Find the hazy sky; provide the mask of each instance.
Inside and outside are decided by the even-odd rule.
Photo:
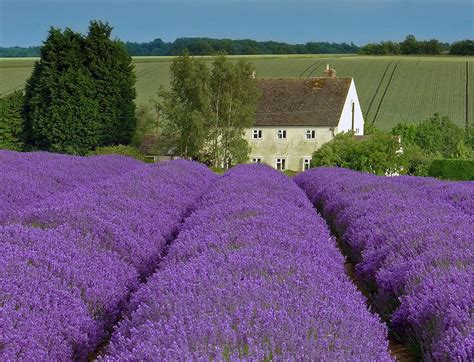
[[[85,33],[90,19],[108,20],[115,29],[113,34],[122,40],[137,41],[150,41],[156,38],[171,41],[178,37],[202,36],[220,38],[274,40],[295,43],[314,41],[354,42],[358,45],[373,41],[388,40],[401,40],[410,33],[421,39],[434,38],[449,42],[467,38],[474,39],[474,0],[263,0],[46,0],[0,0],[0,46],[20,46],[39,45],[45,37],[50,26],[71,28]]]

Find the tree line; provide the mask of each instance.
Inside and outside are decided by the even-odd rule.
[[[359,50],[359,54],[366,55],[439,55],[443,54],[456,55],[474,55],[474,41],[466,39],[467,40],[458,41],[451,44],[441,42],[435,39],[427,40],[417,40],[414,35],[408,35],[403,42],[384,41],[377,43],[370,43],[361,47]]]
[[[179,38],[172,42],[166,42],[159,38],[149,42],[124,42],[125,46],[130,55],[135,56],[171,56],[180,55],[186,52],[191,55],[212,55],[218,53],[225,53],[229,55],[292,54],[354,54],[359,51],[359,47],[352,43],[316,42],[308,42],[304,44],[290,44],[282,42],[270,41],[257,41],[249,39],[238,40],[226,39],[200,38]],[[26,48],[18,47],[9,47],[11,48],[0,47],[0,57],[36,57],[40,55],[40,47],[30,47]]]
[[[194,38],[179,38],[172,42],[166,42],[159,38],[149,42],[124,42],[125,47],[131,56],[171,56],[180,55],[186,52],[190,55],[212,55],[218,53],[225,53],[229,55],[314,54],[347,54],[380,55],[438,55],[442,54],[459,55],[474,55],[474,41],[468,39],[455,42],[451,44],[434,39],[428,40],[418,40],[412,35],[408,35],[403,42],[383,41],[376,43],[369,43],[360,47],[353,43],[315,42],[309,42],[302,44],[291,44],[273,41],[257,41],[249,39],[236,40],[228,39],[217,39],[200,37]],[[31,47],[0,47],[0,57],[39,57],[41,46]]]

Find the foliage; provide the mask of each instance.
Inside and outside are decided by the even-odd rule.
[[[13,57],[38,57],[40,54],[40,46],[24,47],[15,46],[13,47],[0,47],[0,57],[6,57],[4,58]]]
[[[145,138],[146,135],[158,135],[158,122],[157,115],[154,108],[149,104],[142,104],[137,107],[135,114],[136,122],[136,127],[134,135],[132,141],[133,146],[139,149],[143,146],[146,141]]]
[[[248,39],[239,40],[225,39],[199,38],[179,38],[172,42],[165,42],[160,39],[156,39],[150,42],[141,43],[131,42],[126,43],[127,48],[132,55],[138,55],[142,56],[153,55],[180,55],[185,51],[192,55],[210,55],[223,52],[230,55],[282,54],[356,54],[359,48],[352,43],[309,42],[305,44],[290,44],[272,41],[265,41],[261,42]]]
[[[135,105],[134,100],[136,96],[135,85],[136,78],[133,67],[131,58],[128,54],[123,44],[119,41],[110,39],[113,28],[108,24],[97,21],[91,21],[88,34],[85,40],[85,63],[94,82],[95,98],[100,108],[98,123],[100,128],[100,145],[129,144],[134,134],[135,128]]]
[[[474,150],[474,124],[473,126],[472,124],[465,128],[465,142],[466,146],[470,148],[472,150]]]
[[[249,62],[242,60],[232,63],[224,55],[216,56],[213,60],[211,70],[201,59],[191,58],[188,54],[175,58],[171,67],[171,90],[160,89],[159,99],[156,105],[160,118],[161,135],[160,142],[165,152],[174,152],[181,156],[199,160],[215,167],[228,167],[234,164],[247,161],[250,149],[248,143],[243,137],[246,128],[252,125],[258,97],[256,82],[251,76],[253,69]]]
[[[25,106],[25,126],[28,142],[35,148],[57,152],[76,154],[84,154],[98,146],[130,142],[135,128],[134,105],[135,91],[133,87],[135,81],[131,61],[120,42],[110,39],[112,28],[107,24],[92,21],[90,25],[89,33],[86,37],[67,28],[62,32],[58,29],[51,28],[48,36],[41,49],[41,59],[35,63],[33,72],[26,85]]]
[[[448,180],[459,180],[474,181],[474,159],[436,159],[432,161],[429,170],[429,175],[435,177]]]
[[[403,143],[404,144],[415,144],[416,142],[418,130],[418,124],[414,123],[401,122],[403,123],[399,123],[392,128],[391,133],[392,134],[396,136],[400,136]]]
[[[453,157],[463,157],[468,156],[470,152],[469,147],[470,140],[467,140],[465,130],[454,123],[446,116],[435,114],[434,116],[417,124],[400,123],[392,129],[391,133],[395,135],[401,135],[403,144],[415,144],[427,154],[432,156]]]
[[[138,160],[146,162],[153,162],[142,153],[136,148],[132,146],[126,145],[118,145],[114,146],[108,146],[98,147],[93,151],[89,152],[88,156],[97,155],[121,155],[131,157]]]
[[[450,52],[451,55],[470,55],[470,56],[474,55],[474,40],[473,40],[465,39],[467,40],[463,40],[456,42],[455,42],[451,45]]]
[[[429,176],[429,169],[432,159],[433,158],[425,153],[420,147],[415,144],[409,143],[404,143],[402,140],[402,146],[403,152],[402,156],[404,159],[405,168],[404,173],[415,176]]]
[[[159,56],[180,55],[186,50],[191,55],[210,55],[221,52],[231,55],[283,54],[353,54],[357,53],[369,55],[385,55],[416,54],[437,55],[448,50],[451,55],[474,55],[474,42],[468,39],[455,42],[450,45],[434,39],[419,42],[413,35],[408,35],[404,41],[399,43],[392,41],[382,41],[378,43],[369,43],[359,48],[358,46],[352,43],[316,42],[308,42],[304,44],[291,44],[273,41],[257,41],[249,39],[242,39],[238,40],[228,39],[198,38],[178,38],[172,42],[166,42],[159,38],[153,40],[149,42],[126,42],[125,45],[128,52],[133,56]],[[0,47],[0,57],[37,57],[40,53],[40,47],[16,47]]]
[[[405,166],[405,159],[397,152],[401,146],[396,139],[387,133],[381,132],[377,132],[362,140],[356,139],[352,133],[342,133],[337,135],[330,141],[314,152],[312,156],[311,167],[328,166],[335,166],[382,175],[389,173],[393,173],[400,172]]]
[[[408,55],[438,55],[449,49],[449,44],[441,42],[435,39],[424,41],[419,41],[412,35],[408,35],[404,41],[400,43],[389,41],[383,41],[379,43],[370,43],[360,48],[359,53],[367,55],[401,55],[399,54]]]
[[[0,149],[7,149],[19,151],[23,149],[24,145],[24,120],[22,115],[24,98],[23,93],[19,91],[13,93],[4,97],[0,98]]]

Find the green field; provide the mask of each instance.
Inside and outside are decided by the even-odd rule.
[[[322,76],[325,66],[329,63],[336,71],[338,76],[349,76],[354,77],[360,100],[367,121],[372,122],[379,128],[388,129],[400,121],[416,121],[424,119],[438,112],[449,117],[460,125],[474,122],[474,57],[385,57],[322,55],[302,56],[249,56],[245,58],[253,62],[257,70],[257,77],[297,77]],[[168,86],[169,80],[169,67],[173,57],[135,57],[134,62],[137,75],[137,103],[145,103],[155,96],[160,85]],[[31,58],[0,59],[0,96],[17,89],[21,89],[30,74],[35,60]]]

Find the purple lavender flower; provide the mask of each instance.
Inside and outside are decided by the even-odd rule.
[[[0,294],[0,360],[57,360],[86,359],[98,346],[121,313],[129,295],[158,264],[168,241],[173,239],[183,218],[189,213],[200,196],[218,177],[201,164],[184,161],[175,161],[157,165],[148,165],[124,157],[112,156],[87,158],[40,153],[24,154],[0,151],[0,177],[2,181],[0,188]]]
[[[233,168],[205,194],[193,213],[186,219],[177,238],[170,246],[168,255],[162,260],[158,269],[133,296],[123,319],[114,332],[105,360],[237,360],[291,359],[322,360],[389,360],[387,334],[385,327],[378,318],[367,310],[364,298],[344,273],[344,259],[337,249],[324,222],[315,212],[302,191],[287,177],[265,166],[247,165]]]
[[[330,222],[348,248],[351,258],[357,262],[356,273],[374,291],[373,302],[380,313],[390,321],[393,329],[409,338],[418,342],[426,359],[443,360],[474,360],[474,288],[474,228],[474,182],[446,182],[428,178],[406,177],[387,178],[342,169],[328,168],[317,168],[296,176],[295,181]]]

